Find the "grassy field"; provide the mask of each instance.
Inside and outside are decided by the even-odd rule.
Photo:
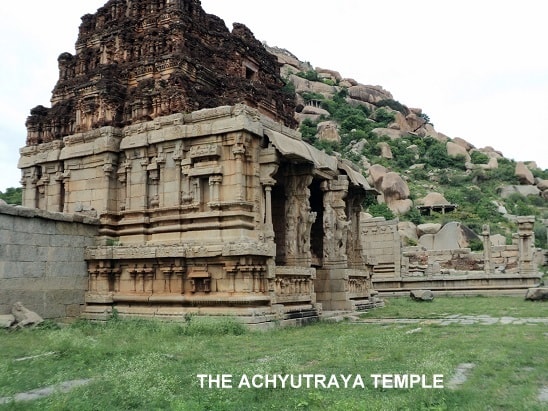
[[[252,333],[230,319],[218,321],[193,317],[181,324],[136,320],[125,321],[113,320],[103,324],[79,322],[63,329],[50,324],[37,329],[14,332],[0,331],[0,398],[74,379],[93,378],[92,383],[63,394],[56,394],[41,400],[0,405],[0,409],[37,410],[161,410],[526,410],[545,410],[548,404],[538,401],[539,389],[548,386],[548,327],[544,325],[422,325],[419,332],[408,333],[418,325],[330,323],[320,323],[307,327],[279,329]],[[377,310],[367,316],[396,316],[430,318],[447,314],[488,314],[494,316],[547,317],[548,304],[544,303],[524,303],[521,298],[439,298],[431,303],[415,303],[405,299],[390,299],[386,308]],[[238,388],[241,376],[284,374],[354,375],[363,376],[364,388]],[[476,364],[467,381],[456,389],[427,389],[420,386],[408,389],[375,388],[370,374],[443,374],[446,385],[462,362]],[[197,374],[232,374],[232,389],[201,387]],[[51,352],[56,353],[21,361],[17,359]]]
[[[443,298],[439,297],[430,302],[416,302],[408,298],[397,298],[385,299],[385,306],[381,309],[368,311],[361,316],[365,318],[425,318],[434,319],[443,318],[452,315],[488,315],[494,317],[514,317],[519,318],[528,317],[532,318],[539,317],[548,317],[548,305],[543,302],[535,302],[527,301],[522,298],[514,297],[465,297]]]

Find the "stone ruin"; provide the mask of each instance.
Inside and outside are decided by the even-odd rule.
[[[106,319],[115,311],[122,316],[181,318],[186,314],[235,315],[250,324],[299,323],[319,317],[323,310],[359,310],[377,305],[376,288],[388,295],[419,288],[453,292],[514,290],[538,284],[540,278],[533,260],[531,220],[521,220],[514,245],[491,247],[488,229],[483,231],[484,251],[481,255],[462,248],[438,250],[402,246],[396,222],[365,218],[361,206],[365,197],[379,194],[349,162],[321,152],[303,141],[296,130],[296,96],[284,88],[277,57],[269,53],[245,26],[236,23],[231,33],[220,18],[205,13],[198,0],[109,0],[96,14],[83,16],[74,55],[65,52],[59,56],[59,79],[52,93],[51,108],[34,107],[27,121],[27,140],[18,164],[22,171],[23,205],[55,217],[47,223],[56,227],[55,235],[68,234],[67,227],[55,221],[93,221],[92,227],[74,225],[70,238],[84,237],[79,243],[81,269],[74,268],[73,277],[87,276],[84,316],[91,319]],[[79,303],[74,298],[56,304],[68,315]],[[56,281],[64,281],[79,261],[74,261]],[[71,257],[54,248],[47,255]],[[5,227],[21,226],[19,219]]]
[[[219,18],[204,13],[198,0],[111,0],[95,14],[83,16],[74,56],[64,52],[59,58],[59,79],[53,91],[52,108],[35,107],[27,121],[27,144],[21,151],[23,206],[54,212],[81,213],[100,218],[98,244],[85,250],[89,278],[84,317],[105,320],[115,309],[120,315],[180,317],[188,313],[240,316],[245,322],[258,324],[273,321],[304,321],[318,316],[323,310],[353,310],[374,305],[376,301],[361,248],[360,229],[361,203],[371,189],[364,177],[348,163],[305,144],[296,130],[294,95],[284,92],[277,59],[266,51],[246,27],[238,23],[230,33]]]
[[[534,247],[534,216],[517,217],[518,232],[514,234],[512,244],[496,244],[493,240],[489,225],[484,225],[481,235],[483,247],[482,252],[472,252],[471,248],[460,246],[456,240],[458,233],[452,233],[450,237],[441,230],[435,235],[429,234],[422,237],[419,246],[406,246],[402,240],[398,225],[398,220],[387,221],[383,218],[362,218],[360,236],[365,260],[372,274],[374,288],[382,295],[400,295],[414,289],[426,288],[433,291],[454,294],[523,294],[526,289],[539,286],[542,278],[537,266],[543,264]],[[445,225],[454,229],[461,224],[452,222]],[[423,237],[429,237],[429,241],[423,242]]]

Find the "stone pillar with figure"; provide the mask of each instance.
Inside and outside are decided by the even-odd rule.
[[[534,233],[533,229],[535,220],[535,216],[521,216],[517,218],[518,225],[519,247],[519,274],[522,275],[536,272],[536,268],[534,264]]]

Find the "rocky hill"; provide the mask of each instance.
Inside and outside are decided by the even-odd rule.
[[[300,60],[289,51],[269,46],[269,51],[278,58],[287,91],[296,93],[297,103],[295,115],[304,139],[318,148],[351,160],[380,194],[375,198],[370,198],[365,206],[371,216],[383,216],[388,219],[399,217],[401,229],[409,244],[413,244],[421,233],[417,227],[429,226],[428,231],[449,221],[460,221],[472,231],[472,246],[481,247],[479,240],[474,244],[473,233],[480,234],[484,224],[489,224],[492,234],[501,234],[501,241],[510,242],[518,215],[536,215],[535,233],[537,246],[547,248],[546,229],[542,219],[548,218],[548,170],[540,170],[535,163],[514,162],[492,147],[479,148],[459,137],[452,138],[436,130],[429,116],[419,108],[411,108],[395,100],[390,92],[379,86],[363,84],[353,79],[345,78],[337,71],[313,66]]]

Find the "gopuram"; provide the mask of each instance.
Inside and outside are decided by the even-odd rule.
[[[191,313],[210,315],[237,315],[245,322],[259,324],[277,320],[298,322],[317,317],[323,310],[352,310],[376,304],[370,276],[364,262],[360,236],[360,207],[370,188],[365,178],[348,163],[318,150],[302,141],[294,119],[295,95],[285,90],[277,61],[243,24],[235,24],[231,33],[220,18],[205,13],[198,0],[109,0],[96,14],[83,16],[74,55],[65,52],[58,57],[59,77],[51,99],[51,108],[35,107],[27,121],[28,137],[18,165],[22,170],[23,206],[57,212],[90,214],[101,219],[97,245],[86,250],[89,281],[84,317],[104,320],[115,310],[122,316],[153,316],[175,318]]]

